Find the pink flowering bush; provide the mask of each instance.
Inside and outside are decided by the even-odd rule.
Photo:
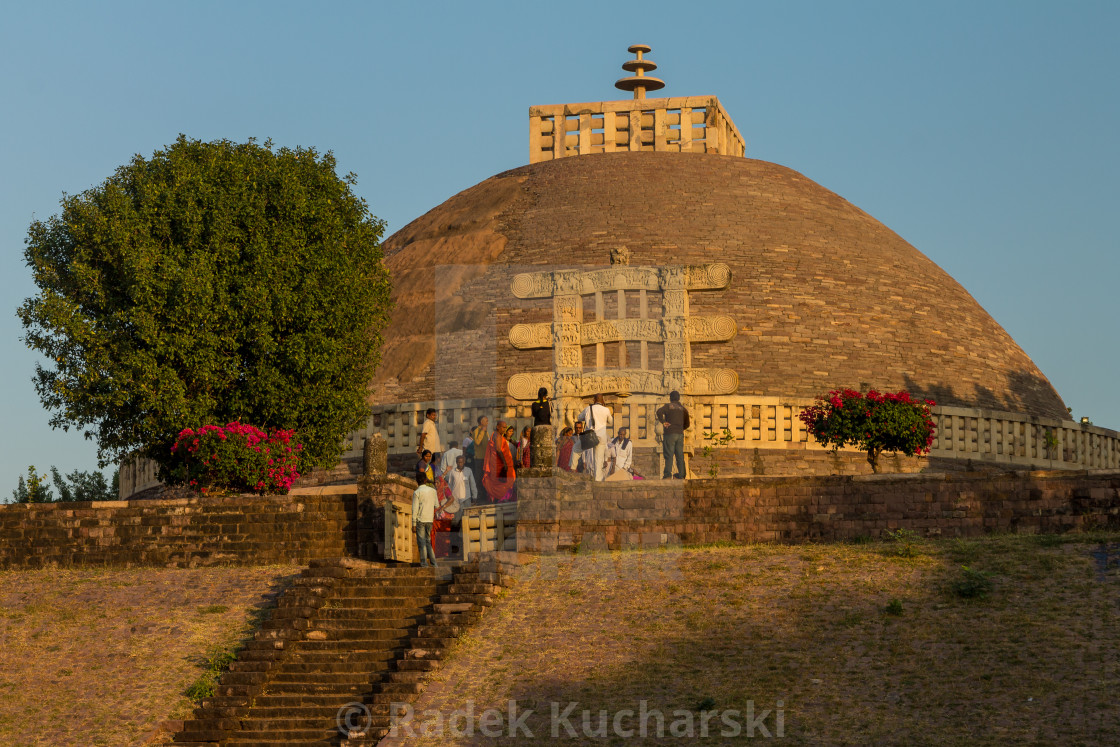
[[[165,466],[167,481],[173,484],[186,484],[205,492],[214,489],[262,493],[287,493],[299,474],[298,467],[303,446],[293,440],[293,430],[277,430],[267,433],[254,426],[234,421],[225,426],[205,425],[196,430],[188,428],[181,431],[171,449],[171,458]]]
[[[867,459],[874,472],[878,472],[878,458],[883,451],[898,452],[911,456],[928,453],[934,441],[935,426],[929,409],[936,404],[932,400],[916,401],[906,392],[882,393],[872,390],[865,395],[850,389],[830,391],[827,397],[818,397],[816,404],[802,411],[799,417],[817,441],[836,450],[846,445],[852,445],[867,453]]]

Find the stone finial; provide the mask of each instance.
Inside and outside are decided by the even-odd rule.
[[[610,249],[610,261],[611,265],[630,265],[630,251],[626,246],[621,246]]]
[[[364,460],[364,472],[367,477],[385,476],[387,472],[387,454],[388,448],[385,436],[381,432],[376,432],[367,437],[363,454]]]
[[[629,47],[628,51],[636,55],[635,59],[623,63],[622,68],[626,71],[636,74],[629,77],[619,79],[615,84],[616,88],[626,91],[633,91],[635,99],[645,99],[647,91],[655,91],[664,87],[664,81],[654,77],[645,75],[645,73],[657,69],[657,64],[649,60],[643,59],[643,53],[651,52],[651,46],[642,44],[636,44]]]

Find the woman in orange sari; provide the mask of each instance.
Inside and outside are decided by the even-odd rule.
[[[490,499],[495,502],[502,502],[512,500],[513,496],[513,489],[516,476],[514,462],[509,443],[504,437],[492,437],[488,445],[483,468],[483,484]],[[494,434],[504,434],[506,427],[505,421],[499,421]]]

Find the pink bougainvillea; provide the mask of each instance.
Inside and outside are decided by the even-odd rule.
[[[908,456],[928,453],[934,441],[935,426],[930,409],[936,404],[931,400],[919,401],[912,399],[908,392],[886,393],[871,390],[865,395],[850,389],[830,391],[827,396],[818,396],[815,404],[802,411],[799,417],[817,441],[836,450],[846,445],[852,445],[867,453],[867,459],[874,472],[878,472],[878,458],[882,451],[900,452]]]
[[[224,426],[204,425],[196,430],[188,428],[182,430],[171,448],[172,458],[168,468],[170,482],[189,485],[203,491],[213,488],[262,493],[287,493],[299,474],[299,463],[303,445],[295,441],[293,430],[277,430],[267,433],[258,427],[234,421]]]

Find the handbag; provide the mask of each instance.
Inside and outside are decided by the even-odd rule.
[[[599,437],[595,431],[594,408],[594,404],[588,407],[591,415],[591,430],[586,430],[580,434],[580,441],[582,450],[591,450],[600,443]]]

